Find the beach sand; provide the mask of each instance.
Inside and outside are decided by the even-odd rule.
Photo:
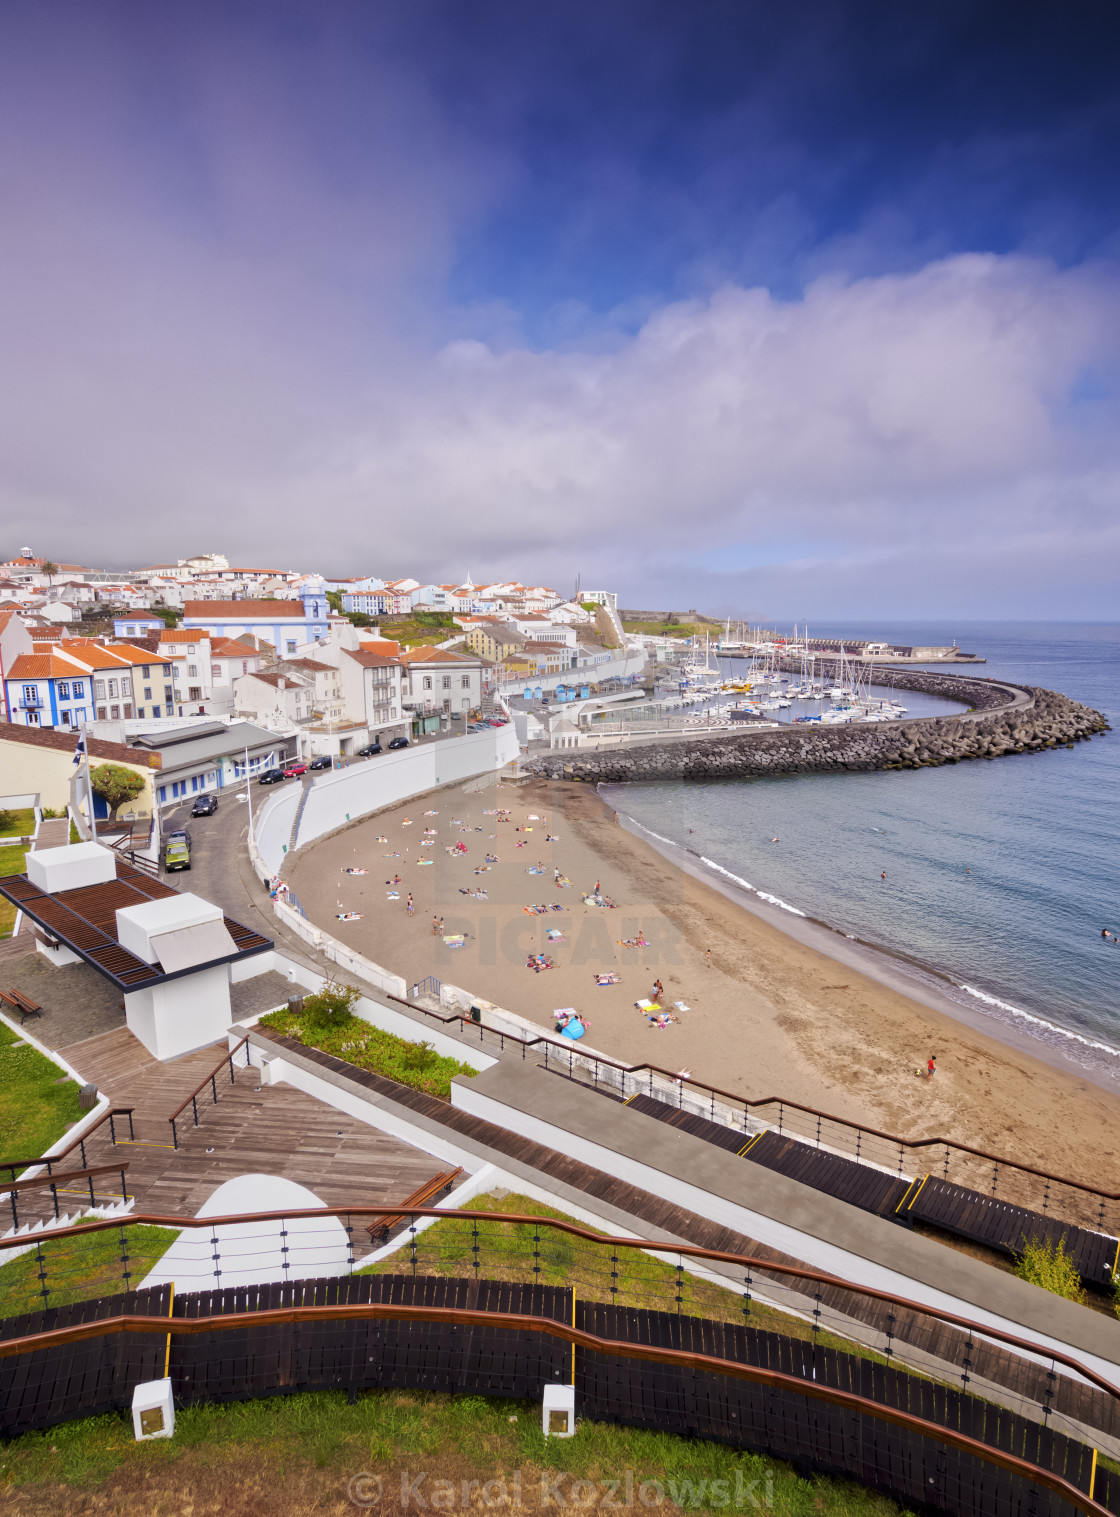
[[[901,988],[796,938],[680,868],[623,827],[591,786],[541,781],[454,788],[374,816],[299,854],[288,879],[314,921],[343,942],[414,983],[431,974],[551,1029],[554,1009],[575,1007],[586,1020],[588,1044],[621,1061],[654,1063],[751,1099],[777,1095],[909,1138],[940,1135],[1112,1190],[1120,1172],[1120,1099],[1070,1070],[1052,1066],[909,995]],[[634,1008],[660,978],[664,1005],[680,1019],[662,1031]],[[452,949],[431,931],[433,914],[443,918],[444,934],[465,934],[464,947]],[[525,966],[529,953],[546,953],[556,966],[538,974]],[[583,903],[598,881],[615,910]],[[595,971],[619,973],[621,985],[596,986]],[[558,904],[562,911],[527,916],[528,903]],[[937,1054],[937,1076],[922,1078],[930,1053]],[[619,942],[641,935],[650,946],[630,949]],[[399,899],[387,900],[393,876],[400,875]],[[344,909],[362,913],[356,922],[335,919]],[[500,861],[476,876],[489,851]],[[460,841],[468,852],[453,857],[446,850]],[[406,915],[407,892],[412,891],[416,914]],[[484,888],[486,901],[460,893]],[[510,822],[493,814],[498,807],[510,809]],[[555,870],[572,883],[558,888]]]

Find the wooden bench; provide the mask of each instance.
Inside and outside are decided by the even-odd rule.
[[[410,1219],[410,1208],[427,1206],[440,1195],[450,1190],[462,1171],[462,1166],[453,1170],[437,1174],[401,1203],[401,1209],[399,1213],[381,1215],[373,1219],[367,1227],[371,1243],[381,1244],[387,1241],[392,1234]]]
[[[0,991],[0,1000],[4,1001],[15,1011],[19,1014],[21,1027],[28,1016],[42,1017],[42,1008],[16,989],[10,989],[6,991]]]

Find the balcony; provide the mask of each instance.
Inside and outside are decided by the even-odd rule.
[[[17,702],[17,708],[21,710],[28,710],[39,711],[45,708],[46,702],[40,699],[38,695],[27,695],[25,694],[20,696]]]

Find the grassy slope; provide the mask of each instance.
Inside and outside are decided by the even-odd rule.
[[[32,808],[24,808],[8,811],[12,821],[7,825],[0,825],[0,837],[30,836],[34,831],[34,812]]]
[[[56,1141],[81,1114],[78,1099],[79,1088],[76,1082],[64,1076],[55,1064],[30,1046],[16,1048],[19,1037],[4,1025],[0,1023],[0,1157],[17,1159],[37,1155]]]
[[[545,1228],[539,1230],[539,1243],[528,1225],[460,1219],[453,1215],[416,1236],[417,1273],[464,1277],[472,1276],[476,1228],[481,1277],[571,1287],[581,1299],[674,1313],[678,1310],[678,1269],[639,1250],[620,1250],[616,1265],[608,1248]],[[680,1276],[681,1314],[741,1324],[746,1321],[743,1296],[684,1271]],[[751,1300],[749,1325],[803,1339],[813,1337],[810,1323]],[[471,1209],[573,1220],[564,1214],[521,1195],[497,1197],[487,1194],[470,1202]],[[398,1273],[411,1271],[412,1252],[407,1246],[389,1258],[359,1273]],[[884,1358],[822,1329],[817,1336],[818,1343],[884,1363]]]
[[[25,873],[25,858],[27,849],[20,846],[0,846],[0,878]],[[5,899],[0,897],[0,938],[10,937],[14,927],[16,912],[15,906]]]
[[[40,1249],[49,1293],[46,1304],[52,1307],[119,1294],[125,1289],[121,1231],[113,1229],[89,1235],[44,1243]],[[44,1308],[37,1253],[24,1254],[0,1268],[0,1317],[14,1316]],[[134,1289],[175,1239],[176,1230],[136,1224],[125,1229],[130,1284]],[[69,1198],[62,1194],[59,1205],[64,1208]]]
[[[438,1055],[427,1043],[412,1043],[376,1028],[362,1018],[350,1015],[338,1026],[309,1025],[307,1021],[284,1008],[261,1017],[261,1025],[340,1058],[361,1068],[446,1100],[450,1100],[450,1082],[455,1075],[473,1076],[475,1069],[448,1056]]]
[[[104,1416],[13,1439],[0,1450],[0,1480],[23,1517],[53,1517],[62,1510],[150,1517],[172,1513],[221,1514],[225,1517],[294,1517],[352,1514],[362,1506],[348,1499],[348,1487],[359,1471],[381,1478],[385,1496],[369,1506],[380,1513],[418,1512],[417,1503],[401,1504],[402,1471],[409,1470],[407,1485],[425,1470],[427,1510],[488,1510],[478,1491],[461,1504],[462,1481],[504,1479],[510,1492],[515,1472],[521,1472],[521,1508],[532,1513],[572,1511],[576,1504],[542,1503],[542,1475],[553,1481],[565,1472],[559,1494],[570,1498],[574,1480],[600,1485],[591,1500],[581,1491],[578,1509],[586,1512],[611,1503],[607,1480],[620,1482],[614,1505],[625,1506],[625,1473],[632,1472],[635,1491],[643,1482],[660,1481],[665,1499],[650,1509],[665,1513],[767,1510],[776,1517],[807,1517],[824,1511],[835,1517],[897,1517],[899,1506],[850,1482],[804,1478],[775,1460],[699,1440],[584,1422],[573,1440],[545,1440],[540,1431],[540,1404],[408,1391],[367,1392],[351,1407],[344,1393],[316,1393],[177,1411],[175,1439],[137,1444],[124,1417]],[[731,1501],[695,1499],[700,1482],[729,1481]],[[498,1511],[519,1511],[496,1487],[491,1504]],[[453,1482],[453,1492],[435,1484],[441,1480]],[[745,1495],[735,1501],[737,1476]]]

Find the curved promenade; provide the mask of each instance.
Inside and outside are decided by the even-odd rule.
[[[779,731],[748,731],[663,744],[651,743],[620,749],[543,755],[532,762],[532,771],[548,778],[612,783],[658,779],[696,779],[914,768],[1032,752],[1072,744],[1109,730],[1105,716],[1054,691],[940,672],[890,670],[891,685],[969,703],[969,711],[948,716],[846,726],[790,725]]]

